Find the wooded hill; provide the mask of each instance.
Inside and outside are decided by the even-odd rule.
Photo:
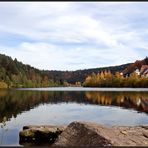
[[[63,80],[69,83],[76,84],[74,83],[79,82],[83,83],[86,77],[91,74],[94,73],[98,74],[97,73],[105,70],[109,71],[108,70],[113,74],[115,74],[118,70],[118,72],[122,72],[125,68],[131,64],[132,63],[127,63],[129,64],[125,64],[117,66],[102,67],[100,68],[84,69],[84,70],[68,71],[55,71],[57,70],[50,71],[46,71],[46,75],[47,73],[52,79],[57,80],[63,81]]]
[[[91,75],[87,76],[83,84],[83,86],[88,87],[140,87],[144,88],[145,86],[147,89],[148,85],[148,74],[147,76],[148,70],[148,60],[147,56],[144,60],[138,61],[127,66],[127,68],[120,73],[118,70],[114,75],[111,71],[107,70],[102,71],[97,73],[98,74],[92,73]]]
[[[92,73],[92,72],[97,73],[104,70],[108,70],[112,73],[114,74],[116,71],[121,72],[128,66],[131,64],[131,63],[118,66],[114,66],[99,68],[88,69],[72,71],[61,71],[51,70],[53,71],[45,70],[40,70],[29,65],[26,65],[21,62],[20,62],[15,58],[14,60],[10,57],[3,54],[0,54],[0,88],[13,87],[39,87],[58,86],[62,86],[66,84],[67,82],[70,83],[74,84],[77,82],[83,83],[86,77]]]
[[[35,68],[29,65],[26,65],[21,62],[17,61],[17,59],[14,59],[14,60],[10,57],[3,54],[0,54],[0,88],[15,87],[43,87],[54,86],[59,85],[57,81],[53,81],[53,80],[49,78],[49,76],[42,71]]]

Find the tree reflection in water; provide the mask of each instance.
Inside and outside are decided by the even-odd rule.
[[[132,109],[136,110],[140,112],[148,113],[148,92],[98,92],[100,91],[92,92],[82,92],[78,91],[74,92],[68,91],[42,91],[22,90],[1,90],[0,93],[0,123],[1,121],[2,123],[4,115],[8,121],[10,118],[15,117],[19,114],[25,111],[29,111],[29,110],[38,106],[41,104],[47,104],[45,103],[55,104],[63,102],[67,103],[70,102],[80,103],[89,104],[95,104],[107,106],[118,106],[123,107],[128,109]]]
[[[86,92],[86,98],[94,103],[95,103],[107,106],[107,105],[112,106],[119,106],[129,109],[127,108],[132,109],[142,112],[148,113],[148,93],[144,92]]]

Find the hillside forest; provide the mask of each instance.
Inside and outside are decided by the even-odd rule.
[[[118,71],[114,74],[113,74],[109,71],[105,70],[105,71],[98,72],[97,74],[93,73],[91,75],[87,76],[83,84],[83,86],[88,87],[133,87],[144,87],[142,88],[148,87],[148,59],[147,57],[143,60],[139,61],[137,60],[136,62],[129,65],[128,65],[126,69],[121,72],[118,72]]]
[[[21,87],[46,87],[53,86],[57,86],[61,85],[57,82],[59,81],[55,81],[52,79],[50,79],[50,77],[42,71],[39,70],[35,68],[30,66],[31,65],[26,65],[21,62],[17,61],[17,59],[14,59],[14,61],[11,57],[0,54],[0,88],[9,88],[16,87],[14,88]]]
[[[139,69],[144,65],[148,65],[148,60],[147,56],[144,60],[140,61],[136,61],[135,63],[130,63],[117,66],[104,67],[98,68],[80,70],[72,71],[67,71],[45,70],[40,70],[31,66],[18,61],[15,57],[14,61],[11,57],[4,55],[6,54],[0,54],[0,88],[16,88],[31,87],[29,88],[36,87],[41,87],[62,86],[74,86],[95,87],[148,87],[148,78],[144,76],[135,73],[135,69],[139,68]]]
[[[84,87],[130,87],[134,88],[137,87],[141,87],[143,88],[148,87],[148,77],[138,75],[136,72],[132,73],[130,76],[126,77],[123,76],[122,73],[116,72],[114,76],[110,71],[105,71],[103,72],[103,71],[97,74],[93,73],[89,76],[86,79],[83,84]]]

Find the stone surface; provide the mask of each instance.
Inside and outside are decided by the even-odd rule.
[[[113,135],[116,135],[112,133],[115,132],[110,128],[109,127],[105,127],[101,125],[95,123],[81,122],[72,122],[71,124],[67,126],[67,127],[58,138],[55,142],[53,146],[109,146],[114,145],[114,140],[112,140],[118,138]]]
[[[125,146],[131,145],[129,146],[148,146],[148,125],[146,126],[113,126],[112,128],[115,132],[117,136],[118,134],[120,141],[120,145],[122,146],[126,145]]]
[[[67,126],[67,127],[57,139],[53,145],[54,146],[148,146],[148,126],[120,126],[106,127],[95,123],[87,122],[74,122]]]
[[[36,126],[32,125],[28,126],[24,126],[22,131],[21,131],[19,135],[20,137],[20,144],[27,145],[33,145],[28,143],[39,143],[36,145],[65,146],[148,146],[148,125],[134,126],[115,126],[109,127],[95,123],[91,122],[71,122],[67,127],[63,126],[54,126],[46,125]],[[23,143],[25,142],[26,144]]]
[[[21,130],[19,134],[20,140],[20,144],[28,142],[32,142],[36,143],[37,141],[37,143],[42,142],[46,142],[53,143],[58,136],[58,135],[62,133],[62,131],[66,128],[63,126],[54,126],[48,125],[36,126],[31,125],[27,126],[24,126],[22,132]]]

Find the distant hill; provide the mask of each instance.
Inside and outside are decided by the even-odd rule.
[[[94,72],[95,73],[96,73],[106,70],[110,70],[111,72],[111,73],[115,74],[116,71],[121,72],[132,63],[127,63],[129,64],[125,64],[117,66],[102,67],[100,68],[84,69],[84,70],[68,71],[46,71],[47,75],[48,73],[49,75],[52,79],[66,81],[69,83],[74,83],[79,81],[80,82],[84,82],[85,78],[89,75]]]
[[[130,63],[117,66],[113,66],[97,68],[80,70],[72,71],[68,71],[44,70],[40,70],[29,65],[26,65],[16,59],[13,60],[11,57],[7,56],[4,54],[0,54],[0,88],[8,86],[9,87],[41,87],[56,86],[60,86],[64,85],[64,82],[72,83],[74,84],[79,81],[79,82],[83,83],[86,77],[92,73],[92,72],[97,73],[104,70],[110,70],[113,75],[116,71],[121,72],[123,71],[133,63]]]

